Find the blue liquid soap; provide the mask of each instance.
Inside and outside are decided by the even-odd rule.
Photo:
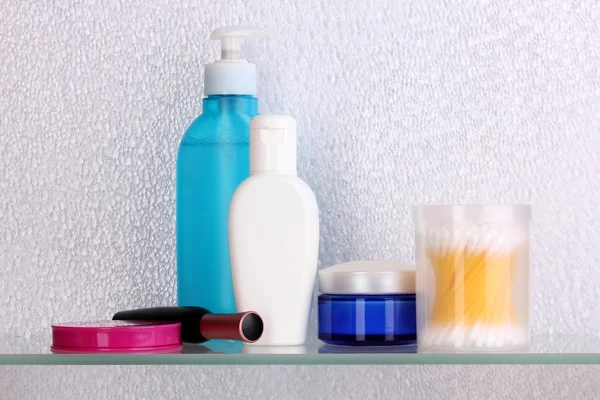
[[[201,306],[215,313],[236,313],[229,258],[228,237],[228,216],[230,200],[237,186],[249,176],[249,120],[258,114],[258,100],[250,95],[209,95],[203,102],[203,112],[189,127],[180,144],[177,160],[176,224],[177,228],[178,306]]]
[[[221,40],[221,59],[205,65],[204,76],[204,95],[202,114],[191,124],[180,143],[177,160],[176,207],[177,263],[177,289],[178,305],[204,307],[215,313],[235,313],[236,309],[230,265],[228,237],[228,215],[231,198],[238,185],[249,176],[249,121],[258,114],[258,101],[256,97],[256,66],[241,59],[240,44],[241,39],[251,37],[273,37],[271,30],[246,27],[222,27],[211,32],[210,40]]]

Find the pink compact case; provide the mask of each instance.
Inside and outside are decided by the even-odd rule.
[[[153,321],[106,320],[108,321],[98,321],[63,323],[52,325],[52,334],[53,338],[51,349],[53,353],[144,353],[148,354],[177,353],[181,351],[182,347],[180,336],[181,323]]]

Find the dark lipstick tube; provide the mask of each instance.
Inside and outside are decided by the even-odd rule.
[[[238,340],[251,343],[259,339],[263,331],[263,322],[259,315],[252,311],[234,314],[214,314],[201,307],[158,307],[132,310],[118,312],[113,316],[113,320],[152,321],[172,321],[181,323],[181,341],[185,343],[201,343],[211,339]]]

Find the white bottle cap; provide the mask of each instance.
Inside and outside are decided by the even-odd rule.
[[[295,119],[289,116],[277,115],[265,115],[254,117],[250,123],[250,173],[269,173],[296,174],[296,150],[297,128]]]
[[[274,32],[269,29],[258,28],[239,26],[241,27],[222,27],[214,30],[210,36],[210,40],[221,40],[221,59],[205,66],[204,95],[228,94],[245,95],[256,95],[256,66],[241,58],[241,39],[251,37],[259,37],[270,38],[274,37]]]

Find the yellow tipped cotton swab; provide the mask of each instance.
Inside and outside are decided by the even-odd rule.
[[[519,247],[514,240],[506,240],[496,231],[491,234],[474,231],[460,232],[455,229],[449,238],[446,229],[441,232],[430,232],[426,239],[426,258],[435,278],[435,295],[428,323],[431,330],[426,341],[438,346],[444,344],[456,347],[470,345],[477,347],[499,347],[511,341],[525,340],[512,338],[511,334],[517,321],[513,301],[513,287],[515,268],[519,255]]]
[[[461,323],[472,324],[478,321],[482,321],[492,324],[502,324],[511,322],[513,313],[510,298],[512,280],[514,255],[510,254],[495,255],[491,256],[486,252],[468,254],[452,252],[445,255],[429,253],[429,259],[433,267],[436,280],[436,297],[431,319],[435,323],[443,325]]]

